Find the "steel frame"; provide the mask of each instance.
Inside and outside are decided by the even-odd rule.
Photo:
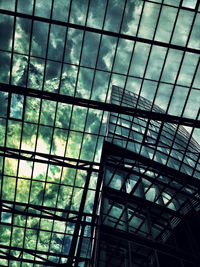
[[[62,103],[77,105],[82,107],[95,109],[123,114],[141,118],[146,118],[150,120],[155,120],[167,123],[171,123],[181,125],[192,127],[200,128],[200,121],[188,118],[171,115],[165,113],[161,113],[144,110],[123,106],[116,105],[114,104],[101,102],[75,97],[67,96],[45,91],[34,90],[34,89],[0,83],[0,89],[1,91],[13,93],[43,99],[45,99]]]

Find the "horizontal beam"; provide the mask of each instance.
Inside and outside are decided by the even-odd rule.
[[[72,217],[68,217],[66,218],[53,214],[51,214],[47,212],[47,215],[40,213],[35,213],[27,211],[21,211],[15,208],[16,209],[9,207],[8,208],[3,206],[0,208],[1,212],[4,212],[12,214],[21,215],[28,217],[29,216],[37,218],[41,218],[55,221],[70,222],[76,224],[77,220],[77,216]],[[85,225],[96,226],[96,224],[94,225],[90,222],[84,221],[82,220],[80,223],[80,224],[85,226]],[[44,214],[45,212],[42,208],[41,210]]]
[[[24,252],[35,256],[36,258],[38,254],[38,257],[43,256],[49,256],[63,258],[67,259],[68,257],[68,255],[64,254],[49,252],[39,250],[35,250],[31,249],[17,247],[13,246],[9,246],[0,244],[0,249],[5,249],[13,251]],[[54,262],[52,262],[52,265],[50,261],[43,261],[37,262],[35,261],[35,263],[42,264],[43,265],[48,266],[59,266],[63,264],[57,264]],[[34,263],[34,261],[26,259],[18,258],[20,262],[27,262]],[[78,260],[79,262],[83,261],[87,262],[90,260],[87,258],[81,257],[80,256]],[[4,256],[0,255],[0,258],[8,259],[8,256]],[[73,257],[76,259],[76,256]],[[8,260],[12,260],[11,258]],[[46,260],[45,258],[44,260]]]
[[[0,13],[3,14],[24,18],[32,20],[58,25],[66,27],[80,30],[94,33],[103,35],[110,36],[127,40],[139,42],[162,47],[179,50],[185,52],[193,53],[196,54],[200,54],[200,50],[183,46],[157,41],[150,39],[143,38],[116,32],[109,31],[81,25],[74,24],[72,23],[55,20],[42,17],[25,14],[18,12],[11,11],[0,9]]]
[[[76,216],[78,215],[78,211],[71,210],[67,209],[55,208],[56,207],[45,206],[37,205],[29,203],[25,203],[16,201],[2,200],[1,198],[0,202],[0,206],[8,204],[8,205],[19,206],[23,208],[23,209],[27,209],[30,208],[38,210],[43,212],[47,211],[54,212],[62,212],[68,214],[72,214]],[[88,216],[92,218],[92,214],[91,213],[83,212],[83,216]]]
[[[109,142],[105,141],[104,143],[103,152],[103,157],[107,157],[109,155],[122,157],[120,158],[127,158],[143,164],[147,167],[151,167],[151,168],[156,170],[160,175],[163,175],[183,184],[188,184],[200,189],[200,180],[191,176],[160,163],[143,156],[142,155],[129,150],[123,148]]]
[[[191,263],[195,266],[199,266],[199,260],[198,256],[196,257],[195,257],[186,251],[181,250],[174,247],[169,246],[151,239],[145,238],[133,233],[126,233],[108,226],[102,225],[100,228],[100,233],[106,234],[107,238],[108,236],[108,241],[106,240],[104,241],[111,242],[112,242],[112,237],[113,235],[115,239],[117,238],[135,243],[144,247],[148,247],[151,251],[153,249],[161,253],[172,256],[172,257],[184,260]]]
[[[200,128],[200,120],[196,120],[167,114],[143,110],[114,104],[101,102],[92,100],[75,97],[64,95],[54,93],[45,91],[36,90],[34,89],[11,85],[0,83],[0,91],[8,92],[36,98],[45,99],[58,102],[74,105],[81,106],[87,108],[96,109],[111,112],[123,114],[136,117],[145,118],[153,120],[160,121],[166,123],[170,123],[184,125],[184,126]]]
[[[162,213],[170,215],[175,217],[182,218],[183,218],[183,215],[176,211],[174,211],[170,209],[165,206],[162,206],[156,203],[134,195],[124,192],[105,186],[104,187],[103,191],[104,193],[104,197],[105,197],[117,202],[118,203],[126,205],[131,209],[131,203],[135,204],[139,207],[141,207],[144,211],[146,213],[145,211],[148,209],[153,216],[154,210],[155,210],[159,211],[161,217],[158,218],[159,220],[162,219]],[[164,218],[165,220],[167,219],[165,218]]]
[[[175,190],[176,191],[178,190],[177,187],[174,186],[166,182],[161,181],[159,178],[159,176],[153,177],[146,175],[145,172],[141,174],[140,172],[135,169],[128,168],[121,165],[116,166],[116,162],[114,159],[112,163],[111,162],[109,158],[109,162],[106,162],[106,166],[110,166],[116,170],[121,170],[128,174],[133,174],[141,177],[147,180],[153,184],[163,187],[168,188],[173,191]],[[199,201],[199,199],[197,196],[186,191],[180,191],[179,193],[184,196],[187,197],[191,198],[189,199],[194,199]],[[181,181],[180,179],[179,184],[183,186],[184,185],[184,181]],[[133,168],[135,165],[134,163],[134,165]],[[198,192],[198,189],[197,190]]]
[[[72,158],[59,156],[37,152],[34,152],[26,150],[11,148],[0,146],[0,156],[1,156],[23,160],[34,162],[37,162],[47,164],[70,168],[79,169],[87,171],[90,169],[93,172],[98,172],[100,164],[98,163]]]

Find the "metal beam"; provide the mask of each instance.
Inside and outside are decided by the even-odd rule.
[[[107,155],[118,156],[122,158],[127,158],[143,164],[148,167],[150,167],[157,171],[160,175],[163,175],[173,179],[174,180],[179,182],[182,184],[188,184],[194,186],[199,189],[200,189],[200,180],[196,178],[190,176],[184,173],[179,171],[160,163],[155,161],[129,150],[125,149],[114,144],[106,141],[104,141],[103,153],[107,156]]]
[[[63,217],[54,214],[50,214],[50,213],[45,211],[42,209],[40,210],[44,213],[46,212],[47,214],[47,215],[40,213],[35,213],[27,211],[22,211],[15,208],[7,207],[2,207],[4,206],[0,207],[0,211],[3,212],[9,213],[13,215],[13,214],[18,215],[29,216],[33,217],[46,219],[50,220],[66,222],[66,223],[69,222],[76,224],[77,220],[77,216],[73,217],[68,217],[67,219]],[[81,225],[83,226],[88,225],[93,226],[92,222],[82,221],[81,220]]]
[[[151,250],[153,249],[161,253],[172,256],[172,257],[184,260],[191,263],[195,266],[199,266],[199,256],[195,257],[186,251],[181,250],[174,247],[172,247],[151,239],[142,237],[136,234],[123,232],[114,228],[104,225],[103,224],[100,228],[100,232],[104,234],[108,237],[108,242],[112,241],[112,236],[116,237],[123,240],[129,241],[150,249]]]
[[[34,89],[11,85],[0,83],[0,91],[8,92],[36,98],[45,99],[49,100],[68,104],[81,106],[87,108],[96,109],[111,112],[123,114],[136,117],[145,118],[152,120],[160,121],[166,123],[170,123],[192,127],[200,128],[200,120],[196,120],[188,118],[181,117],[167,114],[143,110],[114,104],[101,102],[88,99],[81,98],[58,94],[50,92],[37,90]]]
[[[162,206],[154,202],[144,199],[140,197],[135,196],[125,192],[123,192],[106,186],[105,185],[103,190],[104,192],[104,197],[108,198],[118,203],[122,203],[120,204],[127,205],[131,210],[131,203],[135,204],[140,207],[144,209],[144,211],[147,210],[147,207],[153,215],[153,211],[150,209],[153,209],[158,211],[161,213],[169,214],[169,215],[180,218],[181,218],[185,217],[177,211],[174,211],[170,209],[165,206]]]
[[[38,257],[48,255],[46,256],[61,257],[67,259],[69,256],[65,254],[56,253],[52,252],[48,252],[40,250],[36,250],[24,248],[17,247],[13,246],[9,246],[0,244],[0,249],[3,249],[15,251],[24,252],[35,256],[36,258],[38,254]],[[24,259],[20,258],[16,258],[21,262],[28,262],[33,263],[42,264],[46,266],[59,266],[64,264],[57,264],[54,262],[52,262],[52,265],[50,261],[46,262],[44,262],[40,261],[40,262],[32,260]],[[79,257],[78,261],[83,261],[88,262],[89,260],[88,258],[80,257]],[[0,255],[0,258],[8,259],[8,256],[4,256]],[[13,260],[13,257],[12,259],[10,258],[9,260]],[[76,256],[73,257],[76,259]]]
[[[72,215],[77,216],[79,212],[77,211],[66,209],[57,208],[53,207],[37,205],[29,203],[25,203],[16,201],[2,200],[0,200],[0,206],[8,204],[11,205],[16,206],[20,206],[24,208],[25,209],[31,208],[34,209],[44,212],[46,211],[55,212],[60,212],[74,214]],[[85,212],[84,211],[83,216],[87,216],[92,217],[92,214],[90,213]]]
[[[37,16],[34,16],[18,12],[11,11],[0,9],[0,13],[2,14],[6,14],[6,15],[19,17],[42,22],[58,25],[71,28],[94,33],[102,35],[111,36],[117,38],[144,43],[151,45],[159,46],[167,48],[179,50],[185,52],[193,53],[196,54],[200,54],[200,50],[198,49],[191,48],[164,42],[152,40],[153,39],[148,39],[130,35],[125,34],[121,33],[104,30],[86,26],[74,24],[72,23],[55,20]]]
[[[67,262],[68,263],[63,266],[71,267],[73,265],[74,257],[76,253],[76,249],[78,242],[78,237],[79,237],[79,242],[83,242],[80,240],[79,233],[79,232],[81,228],[81,222],[85,205],[86,201],[86,197],[87,197],[88,190],[91,174],[92,173],[91,170],[89,170],[87,175],[83,192],[81,199],[81,201],[78,214],[77,217],[77,221],[75,227],[71,244],[69,253],[69,257]],[[82,237],[83,238],[83,235]]]
[[[94,172],[98,172],[100,164],[98,163],[89,161],[81,160],[73,158],[58,156],[50,154],[47,154],[39,152],[34,152],[26,150],[11,148],[0,146],[0,156],[1,156],[23,160],[34,162],[37,162],[47,164],[70,168],[79,169],[87,171],[89,169],[93,171]]]

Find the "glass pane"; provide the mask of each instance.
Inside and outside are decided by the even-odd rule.
[[[35,15],[41,17],[49,18],[50,16],[51,10],[52,0],[46,0],[45,2],[42,0],[36,0],[35,11]]]
[[[200,37],[200,30],[199,32],[200,24],[200,14],[197,14],[196,17],[192,31],[189,42],[188,46],[192,48],[199,49],[200,49],[200,41],[199,43]]]
[[[12,40],[13,28],[13,24],[14,20],[12,16],[1,14],[0,15],[0,29],[1,27],[0,36],[0,41],[1,39],[0,45],[0,49],[2,49],[10,51],[12,47]],[[0,8],[1,6],[2,0],[0,3]],[[10,6],[12,5],[10,4],[9,4]]]
[[[115,59],[114,68],[114,72],[122,73],[125,74],[128,72],[128,68],[130,63],[131,56],[133,48],[134,42],[126,40],[123,40],[121,38],[118,44],[117,51]]]
[[[173,44],[180,45],[184,46],[186,43],[188,38],[189,32],[191,28],[191,24],[193,19],[194,13],[193,13],[189,11],[184,10],[180,10],[178,18],[175,29],[173,36],[172,41]]]
[[[57,20],[64,21],[66,22],[68,19],[68,15],[70,3],[70,0],[65,0],[64,2],[59,0],[54,0],[53,13],[53,19]]]
[[[152,39],[152,37],[153,37],[156,25],[159,12],[160,8],[160,4],[156,4],[145,2],[144,10],[143,11],[142,18],[139,30],[138,36],[144,38]]]
[[[88,8],[88,0],[84,0],[80,1],[72,1],[71,11],[70,18],[70,23],[78,24],[81,25],[85,25],[86,19],[86,15]]]
[[[44,58],[46,54],[47,40],[48,36],[49,24],[37,21],[34,21],[33,26],[32,42],[31,47],[31,55],[40,57]]]
[[[150,45],[147,44],[137,43],[136,44],[133,57],[132,60],[130,71],[130,74],[136,76],[143,77],[144,72],[148,56],[149,55]]]
[[[111,70],[111,66],[112,67],[115,50],[117,39],[113,37],[107,36],[103,36],[102,39],[99,56],[98,61],[98,65],[96,66],[100,69],[105,70]]]
[[[31,20],[17,17],[16,20],[15,34],[14,49],[17,52],[24,54],[28,54],[29,52],[30,38],[31,24]]]
[[[124,7],[124,2],[123,2],[119,0],[114,1],[116,2],[110,1],[108,2],[108,6],[107,11],[105,23],[104,30],[112,31],[117,32],[119,32],[120,28],[121,21]]]
[[[130,35],[135,36],[137,32],[139,21],[141,14],[142,7],[144,3],[143,1],[127,1],[125,13],[122,26],[122,33],[124,33]]]
[[[146,73],[145,78],[153,79],[154,80],[158,80],[160,77],[161,72],[167,49],[165,48],[159,47],[154,45],[151,51],[151,52],[150,56]]]
[[[64,44],[65,38],[66,28],[62,26],[56,25],[51,25],[50,36],[48,50],[48,58],[51,59],[61,61],[63,57],[64,48]]]
[[[106,1],[96,0],[90,0],[89,13],[88,15],[87,26],[95,28],[97,28],[101,29],[103,25],[103,22],[105,14]]]
[[[177,12],[177,9],[171,7],[163,6],[162,9],[158,25],[156,33],[155,40],[162,41],[162,42],[166,42],[168,43],[170,39],[172,32],[176,16]]]
[[[83,37],[83,33],[81,30],[73,29],[69,28],[71,29],[68,29],[67,41],[65,55],[65,62],[75,64],[79,64],[81,48],[82,39]]]
[[[30,1],[24,0],[18,0],[17,6],[17,10],[18,12],[27,14],[31,15],[33,11],[33,0],[28,0]]]
[[[99,45],[100,35],[95,33],[86,32],[85,35],[83,49],[81,61],[81,65],[84,66],[90,67],[94,68],[96,63],[97,57],[98,47]]]

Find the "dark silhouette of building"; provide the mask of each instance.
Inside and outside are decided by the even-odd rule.
[[[110,113],[107,132],[107,137],[103,147],[102,159],[104,174],[100,176],[103,180],[100,220],[100,229],[98,237],[97,260],[96,266],[166,266],[198,266],[200,258],[200,247],[198,226],[199,222],[199,182],[198,178],[200,174],[196,168],[198,157],[199,146],[193,139],[188,143],[189,133],[181,126],[177,131],[177,126],[171,123],[163,123],[149,119],[114,113]],[[135,107],[148,111],[163,113],[163,110],[156,106],[152,106],[150,101],[144,98],[139,98],[129,91],[113,86],[111,102],[122,106]]]

